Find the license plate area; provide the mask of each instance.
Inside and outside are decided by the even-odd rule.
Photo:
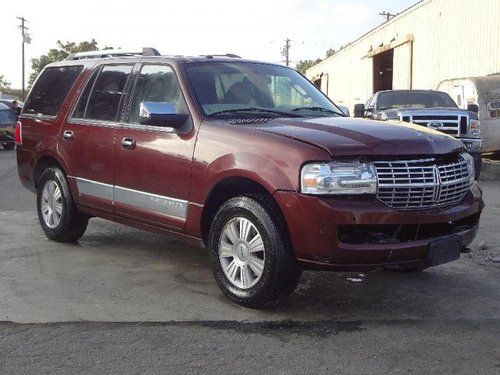
[[[460,258],[461,243],[461,239],[459,235],[452,235],[432,241],[429,246],[429,250],[428,254],[425,259],[425,263],[430,266],[436,266],[456,260]]]

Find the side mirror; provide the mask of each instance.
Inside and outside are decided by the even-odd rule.
[[[468,104],[467,110],[473,112],[478,113],[479,111],[479,106],[476,104]]]
[[[354,117],[364,117],[365,115],[365,108],[364,104],[360,103],[361,104],[355,104],[354,109]]]
[[[348,107],[341,105],[337,105],[337,106],[342,112],[345,116],[350,117],[350,112]]]
[[[161,102],[143,102],[140,104],[139,117],[139,123],[143,125],[150,125],[164,127],[178,128],[186,122],[189,116],[186,114],[178,114],[175,106],[173,103]]]

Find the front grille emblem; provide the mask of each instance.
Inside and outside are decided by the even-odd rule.
[[[427,127],[435,129],[439,129],[443,127],[443,122],[434,120],[427,123]]]

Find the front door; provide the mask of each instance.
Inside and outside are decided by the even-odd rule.
[[[178,130],[166,125],[161,127],[139,124],[139,110],[141,102],[168,102],[175,106],[178,113],[189,114],[174,70],[169,65],[153,64],[144,64],[139,71],[129,105],[129,114],[122,123],[116,134],[115,153],[115,188],[114,192],[115,210],[117,214],[127,216],[148,223],[165,226],[182,232],[187,216],[192,159],[195,137],[195,133],[191,118]]]
[[[88,81],[68,122],[64,124],[59,145],[61,150],[69,164],[70,175],[69,180],[76,185],[78,194],[75,198],[78,204],[105,211],[113,211],[114,159],[114,147],[118,118],[126,84],[134,64],[103,65],[93,72]]]

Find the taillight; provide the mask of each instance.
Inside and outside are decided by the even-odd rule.
[[[22,145],[22,125],[20,121],[17,121],[15,131],[15,144],[18,145]]]

